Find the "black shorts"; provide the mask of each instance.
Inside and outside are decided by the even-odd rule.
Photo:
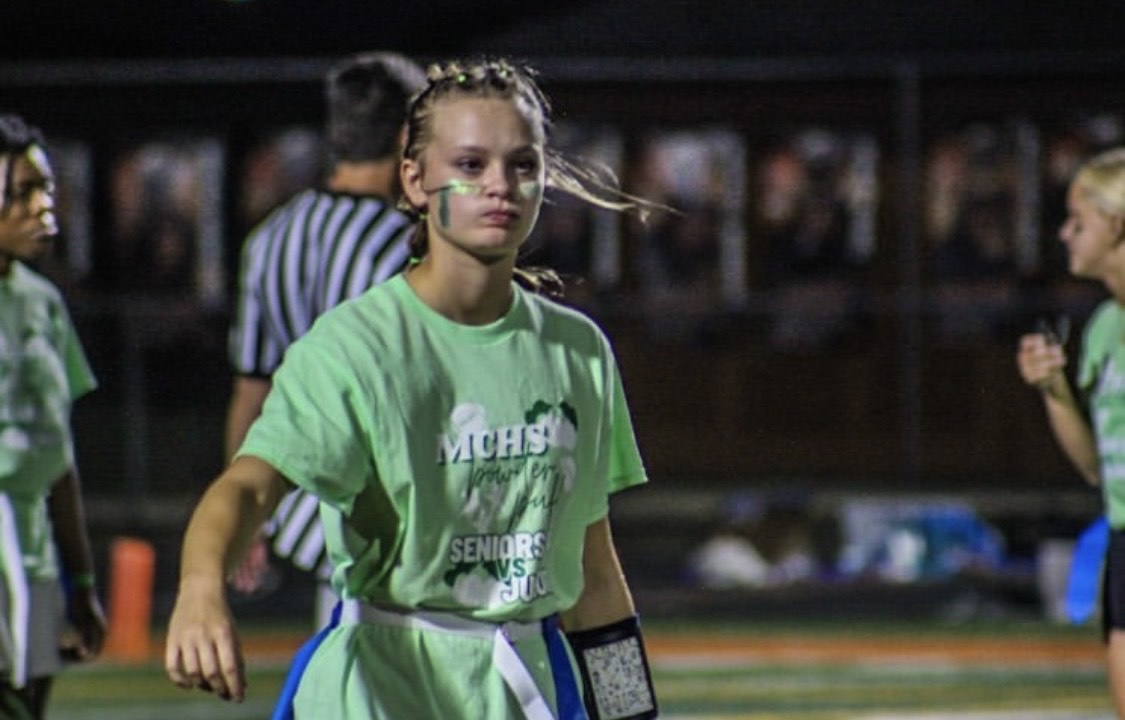
[[[1110,537],[1102,578],[1102,620],[1103,634],[1107,640],[1111,630],[1125,630],[1125,530],[1112,530]]]

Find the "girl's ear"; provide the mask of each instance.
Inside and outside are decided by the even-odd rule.
[[[404,196],[412,207],[420,211],[426,210],[427,197],[422,185],[422,171],[420,163],[405,157],[400,163],[400,180]]]
[[[1121,245],[1125,240],[1125,215],[1121,214],[1114,214],[1110,217],[1115,245]]]

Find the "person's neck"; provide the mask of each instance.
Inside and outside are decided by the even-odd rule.
[[[1125,304],[1125,242],[1115,246],[1106,256],[1105,263],[1100,274],[1100,280],[1118,304]]]
[[[327,180],[326,186],[330,191],[356,195],[376,195],[392,201],[396,186],[397,162],[392,159],[369,162],[339,162],[334,165]]]
[[[1120,305],[1125,305],[1125,278],[1119,278],[1115,276],[1111,276],[1104,279],[1103,283],[1105,287],[1109,292],[1115,302]]]
[[[15,260],[13,256],[6,253],[0,253],[0,278],[6,278],[10,276],[13,268]]]
[[[510,262],[484,263],[469,257],[448,258],[441,262],[429,254],[407,272],[406,280],[419,298],[436,312],[455,322],[467,325],[484,325],[497,321],[509,311],[512,301],[512,268]]]

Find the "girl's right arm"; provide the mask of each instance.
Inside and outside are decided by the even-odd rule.
[[[236,459],[208,488],[192,515],[183,542],[179,589],[169,624],[165,658],[166,669],[172,681],[182,688],[198,688],[215,693],[224,699],[243,700],[246,685],[241,650],[225,594],[225,581],[262,525],[291,486],[271,465],[255,457],[243,456]]]

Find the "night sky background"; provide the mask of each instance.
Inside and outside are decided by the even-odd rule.
[[[5,0],[0,15],[7,30],[0,46],[0,61],[214,57],[301,57],[333,55],[375,48],[394,49],[422,56],[491,52],[521,56],[729,57],[757,58],[970,53],[1081,53],[1115,51],[1122,47],[1125,4],[1115,1],[1055,3],[1008,0],[944,0],[940,2],[891,2],[876,0],[584,0],[465,2],[461,0],[421,0],[417,2],[361,2],[354,0],[78,0]]]

